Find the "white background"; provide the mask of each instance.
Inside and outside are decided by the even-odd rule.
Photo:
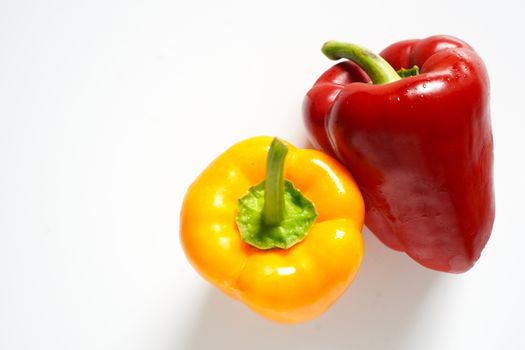
[[[524,349],[525,301],[524,159],[525,141],[523,70],[525,6],[522,1],[391,1],[250,2],[246,1],[0,1],[0,349],[272,349]],[[230,300],[201,279],[188,263],[179,244],[179,210],[185,190],[210,161],[235,142],[254,135],[277,135],[299,146],[307,145],[301,118],[301,99],[318,76],[332,65],[318,50],[328,38],[358,43],[377,51],[395,41],[441,33],[456,35],[473,45],[486,62],[492,83],[492,117],[495,140],[497,215],[493,235],[476,266],[464,275],[451,275],[423,269],[403,254],[390,251],[365,230],[366,255],[360,273],[345,295],[321,318],[303,325],[281,326],[262,319],[237,302]]]

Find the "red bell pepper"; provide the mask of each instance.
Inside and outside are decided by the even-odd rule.
[[[307,95],[303,107],[305,123],[314,146],[337,156],[351,171],[363,193],[366,207],[366,225],[384,243],[395,250],[404,251],[420,264],[435,270],[459,273],[470,269],[478,259],[491,233],[495,212],[493,184],[493,140],[491,128],[489,102],[489,81],[485,66],[475,51],[465,42],[449,36],[435,36],[420,40],[403,41],[389,46],[378,56],[359,46],[336,42],[326,42],[322,51],[331,59],[350,59],[334,66],[322,75]]]

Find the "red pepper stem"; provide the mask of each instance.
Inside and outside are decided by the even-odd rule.
[[[348,59],[360,66],[368,75],[374,84],[382,84],[400,80],[401,78],[388,62],[378,55],[363,47],[353,44],[334,41],[327,41],[322,48],[322,52],[329,58],[333,60],[344,58]]]
[[[265,194],[263,211],[262,216],[264,224],[271,226],[277,226],[283,221],[285,208],[284,201],[285,186],[284,175],[284,162],[289,148],[277,138],[274,138],[270,147],[267,158],[267,164],[265,184]]]

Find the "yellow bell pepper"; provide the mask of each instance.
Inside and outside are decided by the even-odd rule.
[[[364,206],[362,197],[351,175],[333,158],[316,150],[298,149],[287,143],[268,137],[255,137],[236,144],[220,156],[196,179],[187,192],[181,209],[180,236],[186,256],[197,271],[207,280],[230,296],[242,301],[259,314],[281,323],[297,323],[315,318],[327,310],[347,288],[358,270],[363,254],[362,228],[364,219]]]

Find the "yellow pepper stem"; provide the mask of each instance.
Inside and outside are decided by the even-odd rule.
[[[276,138],[272,142],[266,160],[267,164],[265,180],[249,189],[247,194],[239,199],[239,208],[236,220],[242,240],[246,243],[260,249],[269,249],[276,248],[287,249],[305,238],[309,229],[317,217],[317,213],[312,202],[307,198],[288,180],[284,179],[284,172],[285,158],[288,152],[288,146]]]
[[[287,146],[277,138],[274,138],[270,147],[267,158],[267,162],[265,186],[265,194],[263,211],[262,216],[264,224],[268,226],[276,226],[280,224],[284,217],[285,204],[284,203],[284,166],[285,160],[288,150]]]

